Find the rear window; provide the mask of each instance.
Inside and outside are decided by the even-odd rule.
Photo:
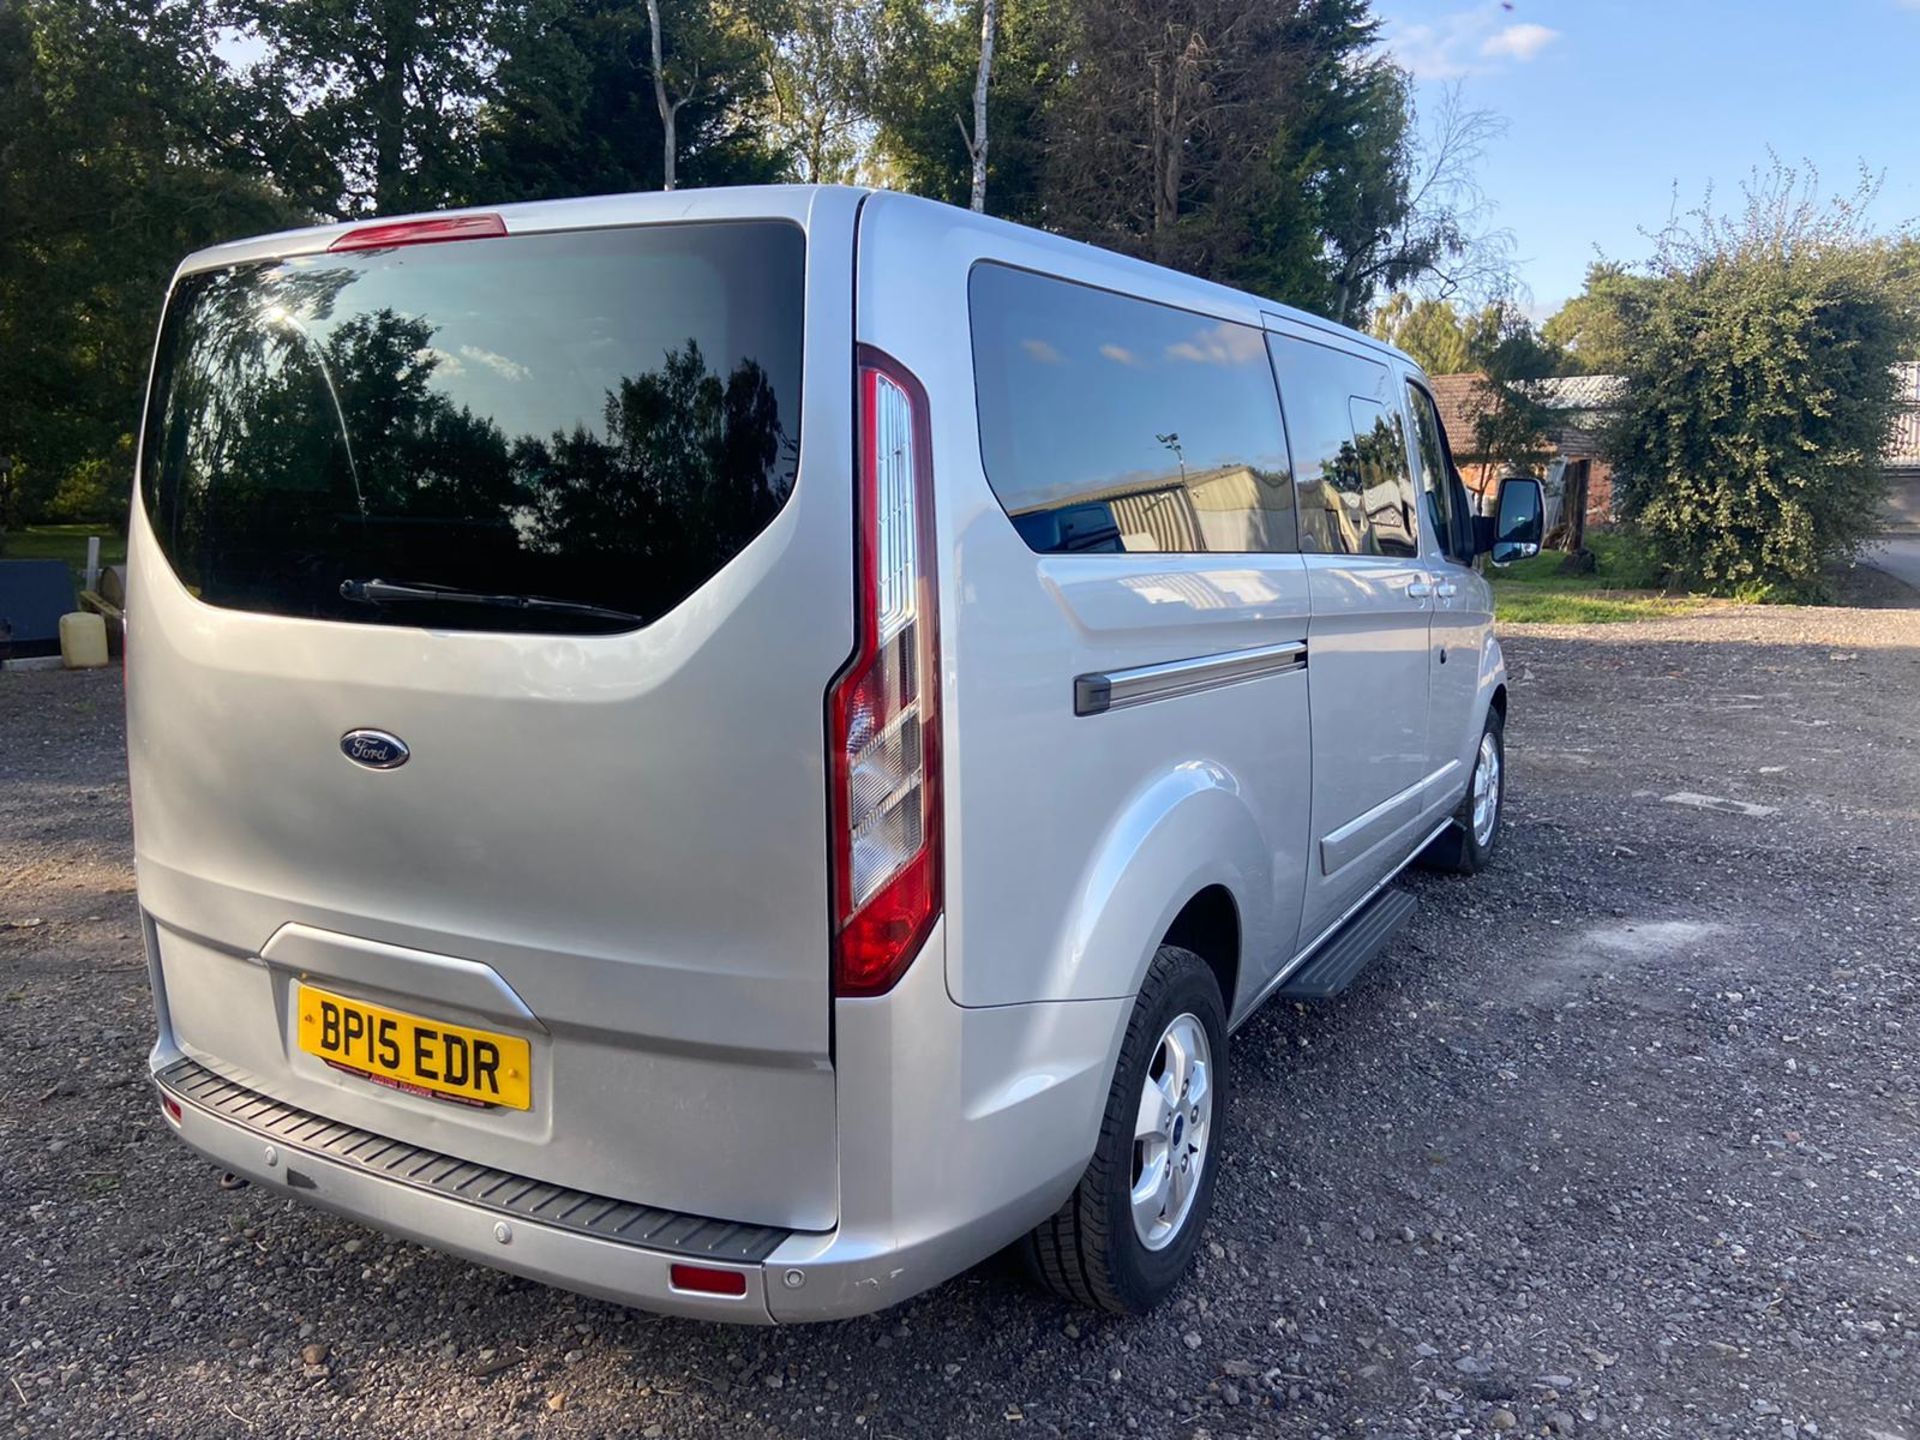
[[[1285,432],[1261,330],[1108,291],[993,264],[980,264],[971,272],[970,306],[982,457],[988,481],[1028,546],[1037,552],[1292,552],[1297,546]]]
[[[178,282],[162,329],[143,451],[142,497],[160,545],[184,585],[209,604],[283,615],[440,628],[603,633],[634,629],[668,612],[733,558],[780,510],[794,482],[801,398],[804,235],[789,222],[751,221],[555,233],[291,258],[192,275]]]

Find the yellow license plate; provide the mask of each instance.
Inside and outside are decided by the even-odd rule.
[[[295,990],[298,1047],[335,1067],[395,1089],[473,1105],[492,1105],[525,1110],[531,1108],[531,1048],[524,1039],[419,1017],[298,983]]]

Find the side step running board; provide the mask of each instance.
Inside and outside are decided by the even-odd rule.
[[[1417,900],[1405,891],[1388,887],[1328,939],[1307,962],[1276,991],[1279,997],[1295,1000],[1324,1000],[1339,996],[1380,953],[1417,909]]]

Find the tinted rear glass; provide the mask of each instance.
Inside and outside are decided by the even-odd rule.
[[[293,258],[192,275],[178,283],[163,326],[145,436],[142,490],[155,535],[184,585],[210,604],[286,615],[445,628],[603,633],[629,629],[665,614],[722,567],[777,515],[793,483],[800,415],[805,237],[795,225],[754,221],[558,233]],[[618,613],[596,614],[391,597],[377,604],[341,593],[374,578],[405,587],[544,598]]]

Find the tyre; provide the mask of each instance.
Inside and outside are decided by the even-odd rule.
[[[1114,1313],[1143,1314],[1169,1294],[1190,1263],[1211,1209],[1227,1097],[1227,1043],[1225,1006],[1212,971],[1199,956],[1175,946],[1162,946],[1152,963],[1129,1020],[1093,1159],[1071,1198],[1023,1242],[1026,1260],[1043,1284],[1065,1298]]]
[[[1466,792],[1448,827],[1429,845],[1419,860],[1427,868],[1462,874],[1478,873],[1489,864],[1499,838],[1505,798],[1504,721],[1499,710],[1489,708]]]

